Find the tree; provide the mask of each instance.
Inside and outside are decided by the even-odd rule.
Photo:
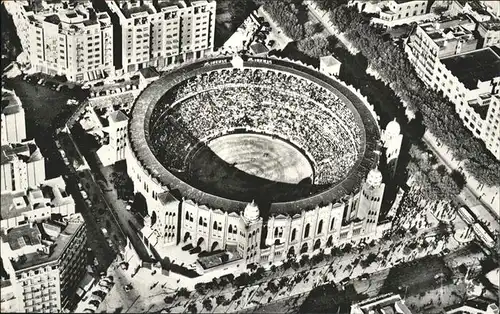
[[[307,254],[303,254],[305,255],[302,255],[300,262],[300,266],[303,267],[308,263],[309,263],[309,256]]]
[[[329,47],[329,42],[325,37],[321,36],[315,36],[311,37],[305,38],[297,42],[297,49],[303,53],[313,58],[318,58],[330,54]]]
[[[239,290],[238,290],[234,293],[232,297],[232,301],[238,300],[242,295],[242,291],[244,290],[241,289]]]
[[[196,314],[197,312],[197,308],[196,303],[193,302],[189,304],[188,307],[188,311],[193,314]]]
[[[206,287],[205,283],[200,282],[195,285],[195,289],[200,295],[204,295],[206,292]]]
[[[484,143],[477,139],[464,125],[455,110],[455,106],[441,94],[430,89],[420,80],[405,54],[401,46],[393,45],[391,41],[383,42],[383,33],[370,25],[368,20],[353,7],[348,7],[343,4],[330,10],[330,19],[337,27],[352,43],[367,59],[371,60],[371,66],[378,71],[384,81],[391,82],[391,87],[398,96],[408,105],[411,110],[416,111],[421,115],[423,125],[442,142],[452,149],[454,157],[460,160],[465,160],[464,168],[479,181],[489,186],[495,185],[500,179],[500,163],[485,147]],[[321,8],[331,8],[327,0],[319,0]],[[431,196],[437,198],[441,197],[440,193]],[[460,182],[456,182],[458,187],[462,187]],[[447,190],[443,194],[449,194]]]
[[[210,298],[208,298],[203,301],[203,308],[207,310],[207,311],[211,311],[213,308],[212,302]]]
[[[349,243],[345,244],[345,245],[342,250],[345,253],[350,253],[352,249],[352,245]]]
[[[299,3],[296,3],[292,0],[284,0],[280,1],[265,1],[264,7],[265,11],[269,13],[272,17],[283,30],[286,35],[294,40],[299,40],[304,38],[304,27],[299,18],[300,14],[304,14],[305,10],[304,6]]]
[[[288,283],[288,278],[286,277],[281,277],[278,284],[280,290],[281,289]]]
[[[216,303],[219,307],[222,303],[223,305],[227,300],[225,296],[224,295],[221,295],[217,296],[216,301]]]
[[[191,294],[191,292],[186,289],[188,288],[183,287],[181,288],[177,291],[177,295],[180,297],[182,297],[189,298]]]
[[[250,279],[250,275],[248,273],[244,272],[245,273],[241,273],[238,277],[236,277],[233,283],[234,286],[239,287],[237,286],[242,286],[248,283]]]
[[[375,253],[370,253],[365,259],[360,262],[361,267],[365,268],[370,266],[376,260],[377,256]]]
[[[457,170],[453,170],[450,175],[451,175],[451,177],[459,188],[462,189],[464,188],[466,184],[466,180],[464,174],[461,172]]]
[[[305,37],[312,37],[314,34],[319,33],[323,31],[323,27],[321,23],[316,23],[309,22],[304,25],[305,30]]]
[[[269,281],[267,284],[267,288],[271,293],[276,294],[279,290],[278,286],[272,281]]]

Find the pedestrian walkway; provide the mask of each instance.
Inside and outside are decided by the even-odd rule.
[[[318,19],[328,32],[338,38],[340,41],[353,56],[360,52],[345,38],[344,34],[340,33],[336,28],[331,22],[329,18],[329,13],[317,7],[314,1],[305,1],[307,6],[312,15]]]
[[[498,221],[500,218],[500,205],[499,186],[493,186],[489,187],[480,183],[463,168],[463,161],[460,161],[454,158],[449,148],[445,145],[439,142],[429,131],[424,134],[424,139],[429,146],[440,160],[447,165],[449,169],[463,172],[466,179],[466,186],[459,196],[463,203],[469,207],[480,220],[485,220],[491,232],[495,233],[500,231],[500,225]]]

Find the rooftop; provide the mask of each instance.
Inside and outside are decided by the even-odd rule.
[[[492,21],[483,22],[479,24],[485,28],[485,29],[495,31],[499,31],[500,29],[500,20],[490,20]]]
[[[16,93],[3,89],[2,88],[1,105],[1,113],[5,114],[6,115],[14,114],[20,112],[22,109],[22,105],[21,103],[15,94]]]
[[[1,148],[0,162],[3,166],[3,164],[11,163],[14,159],[18,158],[22,160],[27,163],[43,159],[43,156],[34,140],[30,140],[22,143],[17,143],[13,144],[11,143],[7,145],[2,145]]]
[[[411,312],[408,308],[403,302],[399,295],[387,294],[379,296],[365,300],[353,305],[351,313],[376,314],[394,314],[398,313],[403,314],[411,314]]]
[[[251,45],[250,48],[253,52],[253,53],[258,54],[265,53],[269,51],[269,50],[264,44],[260,43],[255,43]]]
[[[41,233],[38,227],[29,225],[30,224],[26,224],[19,227],[13,229],[7,234],[6,239],[12,251],[21,249],[26,246],[33,246],[41,244]]]
[[[24,212],[30,210],[28,206],[28,200],[24,192],[10,193],[1,193],[1,205],[0,220],[3,220],[11,218],[20,216]]]
[[[10,259],[14,270],[18,271],[38,265],[54,261],[60,258],[60,257],[78,230],[85,224],[81,214],[75,214],[68,218],[58,221],[48,221],[42,224],[28,224],[12,229],[6,234],[2,234],[2,241],[8,243],[13,253]],[[34,252],[16,254],[16,250],[21,250],[26,246],[41,245],[48,249],[45,252],[38,250]],[[55,237],[48,236],[52,230],[45,231],[45,228],[49,228],[48,225],[55,225],[61,227],[61,232]],[[6,254],[2,251],[2,255]]]
[[[45,207],[56,207],[68,204],[74,204],[74,201],[71,195],[66,192],[66,186],[62,177],[58,177],[44,181],[41,185],[39,189],[31,189],[27,192],[23,191],[12,193],[1,193],[1,209],[0,220],[8,219],[21,216],[24,212]]]
[[[157,77],[161,76],[160,75],[155,69],[154,67],[149,67],[141,69],[139,71],[144,78],[147,79]]]
[[[462,54],[444,58],[441,61],[447,68],[455,76],[464,84],[466,88],[473,90],[476,89],[479,81],[486,82],[500,76],[500,57],[491,47],[486,48]]]
[[[402,4],[407,2],[411,2],[415,0],[392,0],[394,1],[398,4]]]
[[[128,117],[120,110],[118,110],[110,113],[108,119],[111,122],[116,123],[126,121],[128,121]]]
[[[236,251],[224,251],[207,256],[201,257],[198,258],[198,262],[205,270],[238,260],[242,258],[240,254]]]
[[[123,14],[126,18],[130,18],[133,15],[139,13],[145,13],[145,15],[156,13],[154,9],[149,4],[145,4],[140,6],[131,7],[129,3],[125,2],[120,8]]]
[[[334,57],[330,55],[328,56],[324,56],[320,58],[320,63],[324,64],[324,66],[331,67],[329,66],[334,66],[342,63]]]

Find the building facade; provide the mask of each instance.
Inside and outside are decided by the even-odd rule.
[[[0,173],[1,189],[2,193],[12,191],[23,191],[29,188],[35,188],[45,180],[45,160],[34,140],[30,140],[22,143],[3,145],[1,153],[1,169]]]
[[[460,16],[435,24],[430,23],[417,26],[415,33],[409,37],[405,46],[405,50],[410,61],[414,66],[416,72],[426,85],[440,92],[451,101],[464,124],[475,136],[481,139],[496,158],[500,160],[499,135],[498,127],[500,118],[499,105],[499,75],[498,68],[500,60],[498,47],[489,47],[477,49],[478,41],[473,34],[474,23],[467,16]]]
[[[51,220],[36,224],[30,223],[8,230],[2,229],[2,262],[7,276],[2,281],[2,296],[4,292],[4,285],[9,295],[14,298],[2,298],[1,310],[15,309],[16,312],[60,312],[68,304],[75,293],[78,284],[86,270],[86,229],[83,219],[79,213],[59,220]]]
[[[226,250],[238,252],[246,265],[253,263],[261,264],[278,262],[287,259],[287,257],[310,253],[326,247],[339,246],[348,243],[368,242],[379,238],[381,234],[378,223],[385,185],[382,181],[382,174],[377,169],[372,169],[364,181],[360,192],[342,202],[317,207],[292,216],[284,214],[270,216],[265,222],[260,213],[258,205],[252,202],[243,211],[239,212],[211,208],[188,199],[177,199],[161,188],[156,180],[144,171],[134,155],[127,148],[127,171],[134,183],[134,191],[144,196],[148,211],[148,226],[152,231],[148,242],[153,246],[185,245],[190,244],[204,251]],[[199,270],[204,271],[202,266]]]
[[[115,60],[116,69],[121,68],[125,72],[130,72],[151,66],[162,68],[200,58],[212,52],[214,45],[216,2],[203,0],[186,2],[182,1],[168,1],[162,0],[154,1],[143,0],[139,1],[105,1],[114,20],[115,27],[118,27],[121,38],[115,38],[121,48]]]
[[[88,106],[85,110],[79,122],[85,132],[93,136],[100,145],[101,145],[96,152],[96,155],[104,166],[108,166],[125,159],[126,142],[128,117],[120,110],[114,110],[110,107],[99,109]]]
[[[106,12],[96,13],[89,2],[82,2],[71,9],[64,9],[49,13],[40,13],[26,12],[29,23],[29,55],[31,65],[38,71],[53,75],[65,75],[69,81],[91,81],[104,77],[105,73],[114,73],[113,60],[113,28],[110,18]]]
[[[425,14],[428,2],[427,0],[391,0],[386,3],[380,10],[380,19],[387,21],[393,21],[406,18]]]
[[[1,141],[2,145],[9,143],[19,143],[25,139],[26,139],[25,113],[19,98],[14,91],[10,91],[2,88],[2,103],[0,120],[1,134]]]

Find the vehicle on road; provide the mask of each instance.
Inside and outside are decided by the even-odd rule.
[[[99,308],[100,302],[96,300],[90,300],[89,303],[89,305],[91,305],[95,307],[95,310],[97,310],[98,306]]]

